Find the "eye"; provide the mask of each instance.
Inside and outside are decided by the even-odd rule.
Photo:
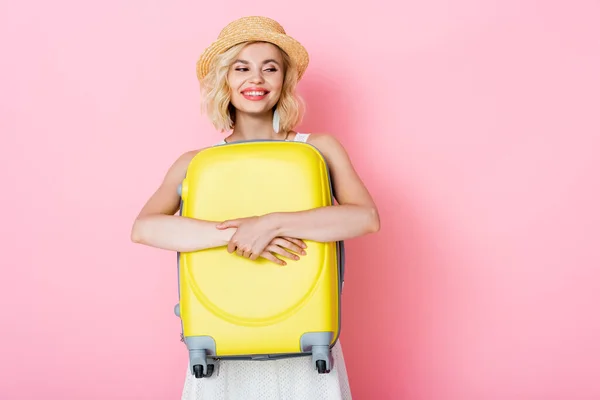
[[[265,70],[268,72],[276,72],[277,70],[278,69],[274,67],[270,67]]]
[[[244,72],[250,70],[246,67],[236,67],[235,71],[236,70],[237,71]]]

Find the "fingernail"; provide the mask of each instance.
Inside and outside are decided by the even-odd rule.
[[[298,256],[294,256],[294,257],[295,260],[299,260],[300,257]]]
[[[306,251],[302,251],[301,253],[302,255],[306,255]]]

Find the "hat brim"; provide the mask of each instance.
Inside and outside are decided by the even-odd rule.
[[[203,79],[209,72],[215,57],[232,47],[238,44],[251,41],[257,41],[268,42],[278,46],[292,59],[297,68],[298,80],[300,80],[307,68],[309,61],[308,53],[302,44],[288,35],[260,30],[246,30],[235,35],[230,35],[220,38],[209,46],[202,54],[197,62],[196,69],[197,76],[199,80]]]

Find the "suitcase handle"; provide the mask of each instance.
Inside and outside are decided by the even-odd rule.
[[[344,282],[345,264],[345,245],[344,241],[339,241],[338,243],[339,259],[339,263],[340,285],[340,293],[342,290]]]

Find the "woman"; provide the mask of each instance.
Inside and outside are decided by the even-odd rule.
[[[246,17],[233,22],[223,29],[217,41],[204,51],[197,65],[197,74],[201,83],[207,112],[218,130],[231,132],[221,143],[255,139],[305,141],[315,146],[324,156],[329,166],[337,205],[299,212],[269,214],[216,223],[176,216],[180,202],[176,189],[185,176],[187,166],[198,150],[183,153],[172,165],[161,184],[142,209],[135,221],[132,230],[132,241],[150,246],[182,252],[225,246],[229,252],[253,259],[262,257],[279,264],[295,261],[303,253],[304,239],[324,242],[344,240],[379,231],[379,220],[377,208],[354,168],[344,148],[333,136],[326,134],[305,134],[292,131],[301,119],[300,103],[294,88],[308,66],[308,55],[302,45],[287,35],[278,22],[262,17]],[[195,379],[188,369],[182,399],[286,399],[345,399],[351,397],[340,342],[333,347],[333,368],[329,374],[316,374],[309,357],[270,361],[221,361],[217,373],[210,378]]]

